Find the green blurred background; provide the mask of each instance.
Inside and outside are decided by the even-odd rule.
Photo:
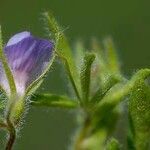
[[[42,12],[46,10],[51,10],[54,14],[61,25],[66,29],[65,32],[69,39],[70,43],[71,43],[78,38],[83,38],[87,44],[91,37],[96,36],[101,40],[108,35],[112,36],[115,42],[122,64],[123,71],[125,72],[126,76],[130,76],[135,70],[142,68],[149,67],[150,49],[150,1],[144,0],[78,0],[5,0],[0,0],[0,23],[3,28],[4,38],[6,42],[10,36],[17,32],[25,30],[30,30],[34,35],[45,37],[44,28],[42,22]],[[74,112],[69,111],[41,108],[31,108],[26,116],[23,129],[19,133],[19,137],[15,146],[15,150],[66,150],[71,141],[70,136],[72,136],[76,127],[76,124]],[[63,73],[58,73],[60,67],[53,67],[52,71],[51,71],[47,80],[41,89],[43,91],[53,92],[63,94],[67,92],[65,88],[66,82],[66,77],[64,80]],[[4,145],[5,140],[1,138],[0,141],[0,145]]]

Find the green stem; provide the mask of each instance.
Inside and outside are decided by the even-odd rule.
[[[8,132],[9,132],[9,138],[7,143],[6,146],[5,150],[12,150],[13,146],[15,142],[16,136],[16,130],[14,125],[12,121],[11,120],[10,116],[11,116],[12,109],[14,105],[14,103],[11,103],[7,113],[6,119]]]
[[[8,128],[9,132],[9,138],[7,143],[6,148],[5,150],[12,150],[13,146],[15,142],[16,136],[16,132],[15,128],[13,124],[10,120],[11,119],[7,119]]]
[[[79,134],[75,143],[74,150],[83,150],[84,148],[83,149],[82,145],[89,131],[90,126],[90,122],[89,118],[86,118],[86,119],[82,128],[79,133]]]

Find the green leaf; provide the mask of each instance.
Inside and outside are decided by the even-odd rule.
[[[93,38],[92,41],[92,49],[97,55],[95,56],[97,56],[95,60],[96,64],[98,68],[99,78],[102,86],[107,79],[109,75],[110,77],[110,69],[109,71],[107,64],[108,66],[106,59],[105,53],[104,52],[104,48],[103,50],[99,43],[97,39]]]
[[[108,67],[112,73],[115,73],[120,74],[120,65],[116,51],[115,46],[114,48],[114,44],[111,38],[109,37],[110,38],[106,38],[104,41],[104,45],[106,52],[106,56],[108,63]]]
[[[96,103],[100,101],[112,87],[117,83],[121,81],[120,77],[116,76],[110,76],[106,82],[105,81],[103,88],[101,85],[100,87],[95,93],[91,100],[91,103]]]
[[[93,119],[93,123],[94,125],[98,123],[96,122],[101,122],[103,119],[108,117],[112,112],[115,107],[127,96],[132,93],[132,91],[137,84],[142,80],[142,81],[147,78],[150,74],[150,69],[143,69],[139,71],[130,79],[132,80],[122,82],[117,84],[109,90],[105,96],[103,98],[96,106],[94,114],[94,115],[98,117],[94,117]]]
[[[105,81],[108,80],[109,76],[111,76],[115,74],[116,75],[120,75],[121,77],[120,69],[120,65],[116,52],[115,48],[111,39],[112,38],[108,38],[104,40],[104,50],[102,47],[97,40],[97,39],[94,38],[92,41],[92,49],[96,52],[97,56],[96,61],[98,63],[96,63],[99,69],[99,75],[101,83],[101,85],[105,84]]]
[[[10,68],[4,53],[3,50],[3,43],[2,36],[1,25],[0,27],[0,59],[2,63],[6,76],[10,87],[11,96],[15,95],[16,93],[16,88],[13,76]]]
[[[62,33],[59,32],[61,32],[60,29],[60,27],[59,27],[57,22],[52,14],[53,13],[44,12],[43,14],[44,18],[43,18],[46,24],[47,26],[48,24],[48,29],[49,31],[47,32],[51,32],[49,34],[50,38],[56,41],[57,40],[57,36]]]
[[[141,80],[137,82],[133,89],[129,99],[129,111],[132,123],[132,128],[130,128],[132,133],[132,140],[134,143],[136,150],[148,150],[150,145],[149,146],[150,136],[150,89],[149,85],[146,84],[144,80]]]
[[[45,19],[46,17],[48,27],[50,31],[50,34],[54,35],[51,37],[56,40],[54,41],[57,41],[57,37],[59,37],[58,41],[59,39],[57,50],[58,51],[65,57],[69,58],[69,62],[72,66],[73,65],[73,61],[72,52],[67,40],[61,28],[60,27],[52,14],[52,13],[45,12],[44,15]]]
[[[77,40],[79,41],[76,41],[75,46],[75,51],[74,49],[75,53],[75,59],[76,65],[78,70],[80,70],[81,65],[85,54],[85,50],[83,42],[81,40]]]
[[[131,91],[138,83],[138,82],[142,80],[142,81],[148,77],[149,75],[150,77],[150,69],[142,69],[138,71],[131,79],[131,80],[124,82],[120,83],[115,86],[110,90],[108,92],[106,95],[98,105],[98,108],[108,105],[109,107],[109,105],[114,107],[115,106],[126,96],[130,93],[131,93]]]
[[[72,49],[70,47],[66,37],[52,14],[53,13],[46,13],[48,12],[44,13],[44,17],[46,18],[50,32],[51,35],[52,33],[55,40],[58,43],[57,48],[56,50],[59,57],[65,65],[65,69],[67,70],[67,73],[69,77],[70,80],[71,78],[71,83],[73,87],[78,98],[79,100],[80,98],[80,92],[81,90],[79,78],[79,74],[75,65],[75,62],[73,58]]]
[[[90,79],[91,71],[91,67],[93,62],[95,58],[95,55],[91,53],[87,53],[84,58],[83,64],[81,68],[80,77],[81,82],[82,96],[83,103],[85,103],[89,101],[90,86],[90,82],[91,78]]]
[[[120,150],[120,146],[117,140],[113,138],[114,139],[111,139],[109,143],[107,145],[106,150]]]
[[[35,95],[31,97],[31,104],[35,106],[43,106],[52,107],[67,108],[77,108],[79,106],[77,102],[74,100],[69,99],[68,97],[55,95],[51,94],[42,94],[38,95]]]
[[[66,57],[61,56],[60,57],[63,61],[66,71],[71,83],[77,97],[80,102],[81,102],[81,99],[80,94],[75,83],[75,81],[73,77],[73,75],[70,69],[69,62],[68,64],[68,59],[64,58]]]

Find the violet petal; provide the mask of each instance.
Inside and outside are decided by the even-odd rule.
[[[52,54],[53,44],[51,41],[43,39],[32,37],[29,32],[22,32],[12,37],[8,42],[5,48],[4,48],[6,56],[8,60],[8,62],[13,73],[18,75],[24,73],[28,76],[28,81],[25,82],[29,84],[38,77],[42,72],[44,68],[45,70],[45,64],[50,61]]]

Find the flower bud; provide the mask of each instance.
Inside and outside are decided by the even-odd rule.
[[[37,38],[31,35],[30,32],[24,31],[26,32],[22,32],[15,35],[11,38],[10,39],[4,48],[4,52],[6,56],[8,63],[13,75],[17,91],[17,95],[19,96],[23,96],[27,87],[35,80],[39,77],[46,68],[51,58],[52,54],[53,44],[51,41],[44,39]],[[1,64],[0,65],[0,83],[7,93],[8,94],[10,94],[10,88]]]

